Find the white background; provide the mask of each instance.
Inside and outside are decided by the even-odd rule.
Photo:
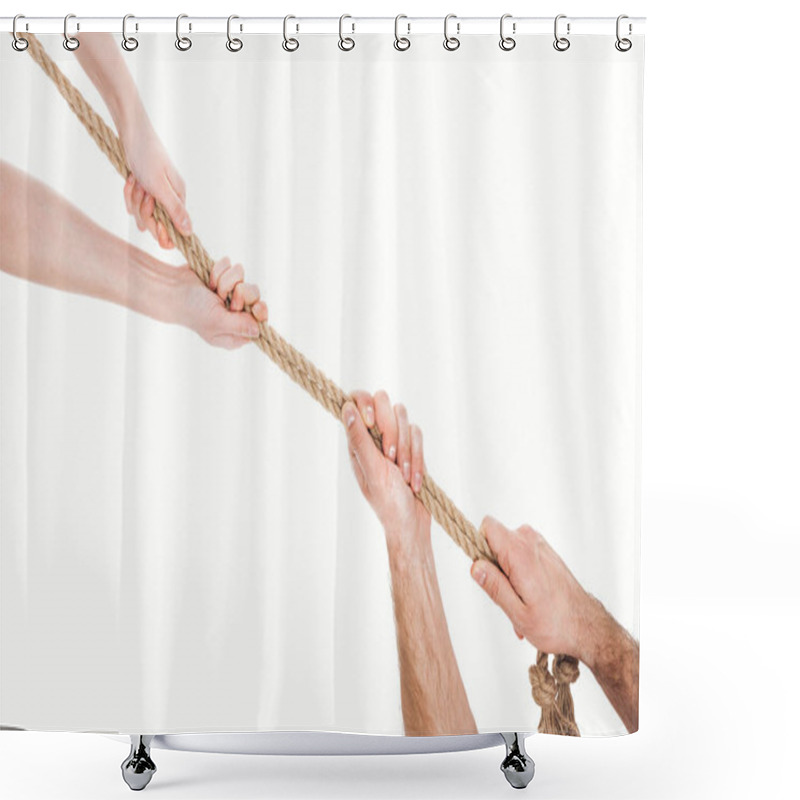
[[[450,6],[435,2],[400,8],[384,2],[352,2],[346,9],[311,1],[284,8],[241,2],[234,9],[197,1],[192,7],[138,0],[136,7],[86,2],[79,8],[48,1],[20,11],[30,14],[209,14],[442,14],[489,16],[509,12],[540,15],[613,16],[619,13],[647,16],[645,84],[645,183],[641,732],[613,740],[528,739],[538,773],[528,792],[538,797],[672,798],[761,796],[790,797],[796,793],[794,726],[800,702],[795,678],[800,597],[793,573],[800,556],[797,498],[800,485],[800,385],[798,381],[800,277],[796,230],[799,215],[796,99],[797,66],[792,41],[800,20],[798,9],[782,3],[646,3],[624,8],[573,0],[568,9],[544,4],[519,10],[487,0]],[[306,759],[213,756],[156,751],[159,772],[149,790],[174,798],[263,797],[491,797],[511,793],[499,772],[500,750],[438,756],[325,758]],[[0,737],[0,787],[9,798],[107,797],[126,792],[117,768],[126,750],[114,741],[79,734],[3,733]]]

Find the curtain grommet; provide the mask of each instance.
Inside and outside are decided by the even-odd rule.
[[[20,19],[25,19],[24,15],[19,14],[14,16],[12,26],[12,46],[15,51],[20,52],[27,50],[29,43],[27,39],[19,36],[17,29],[17,24]]]
[[[236,15],[229,15],[227,22],[227,36],[226,47],[229,52],[235,53],[240,51],[243,47],[243,41],[239,38],[231,36],[231,25],[232,21],[240,18]],[[241,32],[241,25],[240,30]]]
[[[554,38],[553,47],[560,52],[565,52],[570,48],[571,44],[570,40],[566,37],[570,34],[570,23],[567,21],[566,30],[566,36],[559,36],[559,20],[568,18],[565,14],[560,14],[555,17],[554,24]]]
[[[175,47],[182,52],[188,51],[192,46],[192,40],[187,36],[183,36],[180,31],[180,23],[182,19],[188,18],[188,14],[179,14],[176,19],[176,36]],[[191,23],[189,26],[189,31],[191,31]]]
[[[503,14],[500,19],[500,36],[499,45],[500,49],[506,52],[513,50],[516,46],[516,40],[511,36],[507,36],[505,33],[505,21],[512,18],[512,14]],[[515,23],[512,23],[512,33],[516,33],[516,27]]]
[[[407,23],[407,35],[401,37],[399,33],[399,23],[401,19],[408,19],[407,15],[401,14],[395,18],[394,31],[394,48],[401,52],[407,51],[411,46],[411,41],[409,37],[410,31],[410,23]]]
[[[448,51],[453,52],[460,48],[461,42],[457,35],[453,36],[449,35],[449,21],[458,17],[454,14],[448,14],[444,19],[444,34],[443,47]],[[456,22],[456,34],[460,33],[460,23]]]
[[[69,13],[64,18],[63,37],[63,42],[62,42],[64,49],[70,52],[77,50],[80,45],[80,41],[75,37],[68,34],[68,24],[70,19],[75,19],[77,15]]]
[[[299,48],[300,44],[298,39],[293,37],[288,37],[288,26],[289,20],[293,20],[297,18],[291,14],[284,17],[283,26],[283,38],[282,47],[287,52],[294,52]],[[299,31],[299,26],[295,29]]]
[[[126,14],[123,18],[122,27],[122,37],[121,44],[122,48],[128,52],[131,52],[137,49],[139,44],[138,39],[127,34],[127,24],[129,19],[135,19],[134,15],[130,14]],[[138,25],[136,25],[134,29],[138,30]]]
[[[352,16],[348,14],[343,14],[339,20],[339,38],[338,45],[339,49],[345,52],[348,52],[353,50],[355,46],[355,40],[350,36],[345,37],[343,33],[343,26],[346,19],[352,19]],[[355,24],[351,22],[353,34],[355,31]]]
[[[620,52],[628,52],[632,47],[632,41],[628,38],[622,37],[620,33],[621,27],[621,23],[623,19],[629,19],[628,15],[621,15],[617,17],[616,24],[616,37],[615,48]],[[628,29],[629,27],[629,36],[632,32],[632,26],[629,22]]]

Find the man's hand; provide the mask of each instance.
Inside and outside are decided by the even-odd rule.
[[[214,264],[210,278],[210,288],[206,287],[187,265],[177,268],[177,321],[195,331],[210,344],[229,349],[235,349],[259,336],[259,322],[267,322],[268,311],[256,285],[244,282],[244,271],[240,264],[232,265],[229,258],[225,257]],[[243,310],[246,305],[252,308],[252,313]],[[226,299],[230,300],[230,308],[226,307]]]
[[[343,406],[342,414],[353,469],[362,492],[383,524],[387,540],[401,683],[401,700],[405,735],[412,736],[473,734],[477,731],[451,643],[439,587],[430,536],[431,516],[415,496],[420,491],[425,470],[421,431],[414,425],[409,425],[405,407],[399,404],[392,406],[386,393],[382,391],[373,396],[360,390]],[[382,435],[382,452],[376,447],[369,430],[374,424]]]
[[[472,577],[507,614],[519,639],[525,638],[537,649],[547,652],[574,656],[590,668],[629,732],[638,730],[638,689],[639,645],[608,612],[598,600],[584,590],[558,555],[540,534],[527,525],[511,531],[492,518],[487,516],[482,523],[481,528],[501,567],[484,560],[475,561],[471,569]]]
[[[346,430],[351,463],[360,488],[384,527],[390,552],[395,548],[415,543],[425,544],[430,538],[430,515],[414,495],[420,491],[425,470],[422,435],[418,426],[409,424],[406,409],[402,404],[392,405],[386,392],[380,391],[373,396],[363,390],[352,394],[354,402],[349,401],[343,406],[342,417]],[[383,455],[375,445],[368,428],[376,425],[382,436]]]
[[[498,560],[501,569],[485,560],[476,560],[471,569],[472,576],[508,616],[518,637],[527,639],[536,648],[547,652],[571,655],[583,660],[586,653],[588,631],[600,605],[581,586],[558,555],[538,532],[526,525],[511,531],[491,517],[485,517],[480,527]]]

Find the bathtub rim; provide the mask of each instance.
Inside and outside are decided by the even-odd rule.
[[[238,732],[206,732],[154,734],[150,748],[190,752],[247,755],[277,755],[281,756],[308,755],[334,756],[365,755],[401,755],[473,751],[504,745],[503,736],[498,732],[458,735],[420,737],[327,731],[299,731]],[[103,733],[103,737],[130,744],[130,735]],[[531,733],[519,732],[520,738],[527,738]]]

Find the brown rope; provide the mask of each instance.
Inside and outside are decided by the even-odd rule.
[[[350,397],[309,360],[276,332],[269,324],[259,322],[260,334],[255,343],[293,380],[301,386],[337,419],[341,420],[342,407]],[[33,59],[53,82],[72,110],[121,176],[126,180],[130,173],[121,141],[49,56],[35,35],[28,33],[20,35],[30,43],[27,49]],[[577,678],[577,660],[558,655],[555,665],[562,659],[575,663],[574,678],[561,680],[549,673],[548,654],[539,652],[536,663],[529,671],[534,700],[543,708],[539,728],[540,732],[579,734],[575,722],[569,684]],[[497,560],[481,532],[471,524],[447,495],[429,475],[425,473],[418,497],[434,519],[473,561],[482,558],[496,564]],[[207,286],[214,261],[194,233],[188,237],[179,232],[159,202],[155,201],[154,216],[165,228],[195,274]],[[369,430],[376,445],[381,449],[381,435],[376,426]],[[557,677],[572,673],[562,673],[554,666]]]

